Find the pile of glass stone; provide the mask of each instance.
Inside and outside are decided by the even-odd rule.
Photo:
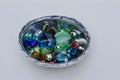
[[[52,16],[52,17],[40,19],[37,19],[30,22],[26,25],[23,28],[21,32],[19,38],[20,36],[20,43],[22,47],[26,53],[27,55],[36,60],[39,62],[53,64],[66,63],[71,61],[81,56],[85,52],[88,47],[89,43],[89,38],[88,33],[82,25],[75,20],[73,18],[73,20],[69,18],[66,17],[58,18],[60,16]]]

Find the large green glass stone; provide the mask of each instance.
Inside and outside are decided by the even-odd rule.
[[[56,41],[56,47],[59,47],[61,48],[59,49],[56,48],[56,51],[60,51],[58,50],[63,51],[64,51],[69,48],[71,44],[70,45],[70,41],[71,37],[70,34],[69,34],[63,30],[61,30],[61,31],[56,33],[55,35]]]

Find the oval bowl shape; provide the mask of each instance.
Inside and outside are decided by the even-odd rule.
[[[22,29],[20,33],[19,34],[19,42],[22,49],[30,60],[39,65],[46,67],[53,67],[57,68],[64,67],[74,64],[81,60],[84,55],[85,55],[87,50],[89,46],[90,41],[90,37],[87,31],[83,25],[76,20],[75,19],[64,16],[46,16],[44,17],[38,18],[28,22]]]

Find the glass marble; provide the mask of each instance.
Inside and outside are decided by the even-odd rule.
[[[79,61],[80,61],[81,57],[87,53],[84,52],[86,52],[89,46],[90,41],[90,37],[88,32],[84,26],[76,20],[75,19],[63,16],[47,16],[39,18],[38,18],[31,21],[26,24],[22,29],[19,35],[19,41],[21,46],[26,55],[32,59],[30,60],[32,60],[38,64],[42,66],[49,67],[65,67],[73,64]]]

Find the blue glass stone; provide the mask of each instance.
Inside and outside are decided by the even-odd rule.
[[[49,40],[48,41],[48,47],[52,49],[54,47],[55,43],[55,39],[51,39]]]
[[[62,28],[66,28],[68,25],[68,23],[64,21],[62,21],[61,20],[60,25]]]
[[[77,57],[80,53],[79,54],[79,49],[77,48],[72,47],[68,49],[67,54],[68,60],[71,60]]]
[[[67,53],[68,54],[66,54],[69,61],[73,59],[74,58],[76,57],[73,55],[71,55]]]
[[[41,21],[39,21],[33,24],[33,27],[34,25],[36,29],[42,29],[44,25],[45,24]]]
[[[48,42],[45,40],[41,40],[43,41],[39,41],[38,46],[39,44],[40,48],[44,48],[48,47]]]
[[[37,45],[38,41],[36,40],[31,40],[29,43],[31,47],[35,47]]]
[[[37,45],[37,41],[35,40],[27,40],[23,42],[24,47],[31,46],[31,47],[35,47]]]
[[[66,62],[64,61],[68,58],[67,57],[65,54],[59,53],[56,55],[56,60],[59,62]]]
[[[41,33],[39,36],[38,41],[39,39],[39,46],[42,48],[46,47],[53,48],[55,44],[55,40],[53,35],[49,33]]]
[[[47,39],[45,35],[43,34],[45,33],[41,33],[38,37],[39,42],[40,41],[45,40]]]
[[[31,32],[26,32],[24,36],[23,37],[23,41],[27,40],[30,41],[34,39],[37,40],[37,37]]]
[[[71,47],[72,48],[68,49],[67,53],[68,51],[68,54],[73,55],[77,54],[78,50],[77,48]]]
[[[23,42],[23,45],[25,48],[29,46],[29,40],[28,42],[27,40]]]
[[[23,45],[26,51],[30,52],[32,49],[32,47],[30,45],[30,41],[25,41],[24,40]],[[30,54],[30,53],[29,52],[29,54]]]

